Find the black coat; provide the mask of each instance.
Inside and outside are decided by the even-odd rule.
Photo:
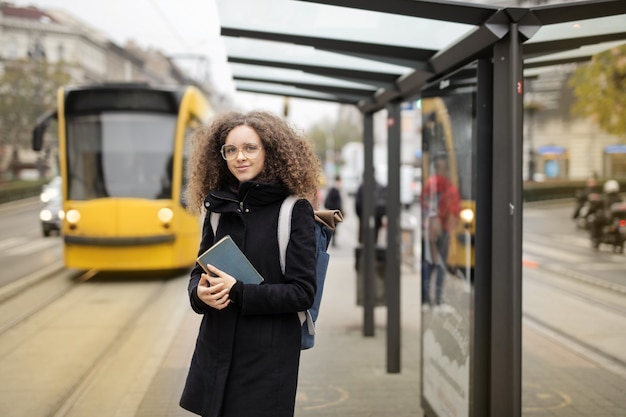
[[[307,200],[298,200],[293,210],[290,239],[286,255],[286,274],[281,272],[277,234],[278,213],[282,202],[288,193],[284,186],[246,182],[240,186],[238,194],[224,189],[210,193],[204,202],[207,209],[199,252],[205,252],[215,241],[210,223],[209,211],[222,213],[216,235],[217,239],[229,234],[246,255],[265,280],[261,285],[237,283],[231,289],[229,297],[233,302],[226,309],[216,310],[206,305],[198,298],[196,290],[203,270],[197,265],[192,271],[188,289],[192,308],[203,317],[183,394],[180,403],[183,408],[206,417],[293,417],[300,354],[301,328],[297,313],[312,306],[316,289],[316,250],[313,208]]]
[[[341,194],[338,188],[332,186],[328,191],[327,195],[324,201],[325,208],[332,210],[342,210],[342,201]]]

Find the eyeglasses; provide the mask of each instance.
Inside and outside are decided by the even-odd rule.
[[[260,145],[253,143],[246,143],[240,148],[233,145],[223,145],[220,152],[223,158],[228,161],[234,160],[238,156],[241,151],[245,157],[250,159],[254,159],[258,157],[260,152],[262,148]]]

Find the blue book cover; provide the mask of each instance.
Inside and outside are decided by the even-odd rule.
[[[197,258],[198,264],[204,269],[207,274],[212,275],[207,268],[208,263],[227,273],[239,281],[251,284],[260,284],[264,279],[253,266],[247,258],[234,242],[230,236],[226,235]]]

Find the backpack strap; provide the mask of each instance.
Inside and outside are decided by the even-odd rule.
[[[285,274],[286,260],[286,251],[290,236],[291,222],[292,213],[294,205],[298,201],[298,197],[290,195],[282,203],[279,213],[277,233],[278,237],[280,262],[282,273]],[[299,311],[298,316],[301,324],[307,323],[309,334],[314,335],[315,331],[313,319],[309,310],[304,311]]]
[[[280,209],[279,214],[277,231],[279,247],[280,264],[282,273],[285,274],[286,260],[286,252],[288,243],[290,238],[291,220],[293,208],[298,198],[290,194],[283,202]]]

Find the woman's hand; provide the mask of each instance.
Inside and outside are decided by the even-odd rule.
[[[211,273],[218,276],[210,276],[207,274],[202,274],[197,290],[198,297],[206,304],[216,309],[220,310],[225,308],[230,304],[230,300],[228,296],[230,290],[236,282],[235,278],[211,265],[206,265]]]

